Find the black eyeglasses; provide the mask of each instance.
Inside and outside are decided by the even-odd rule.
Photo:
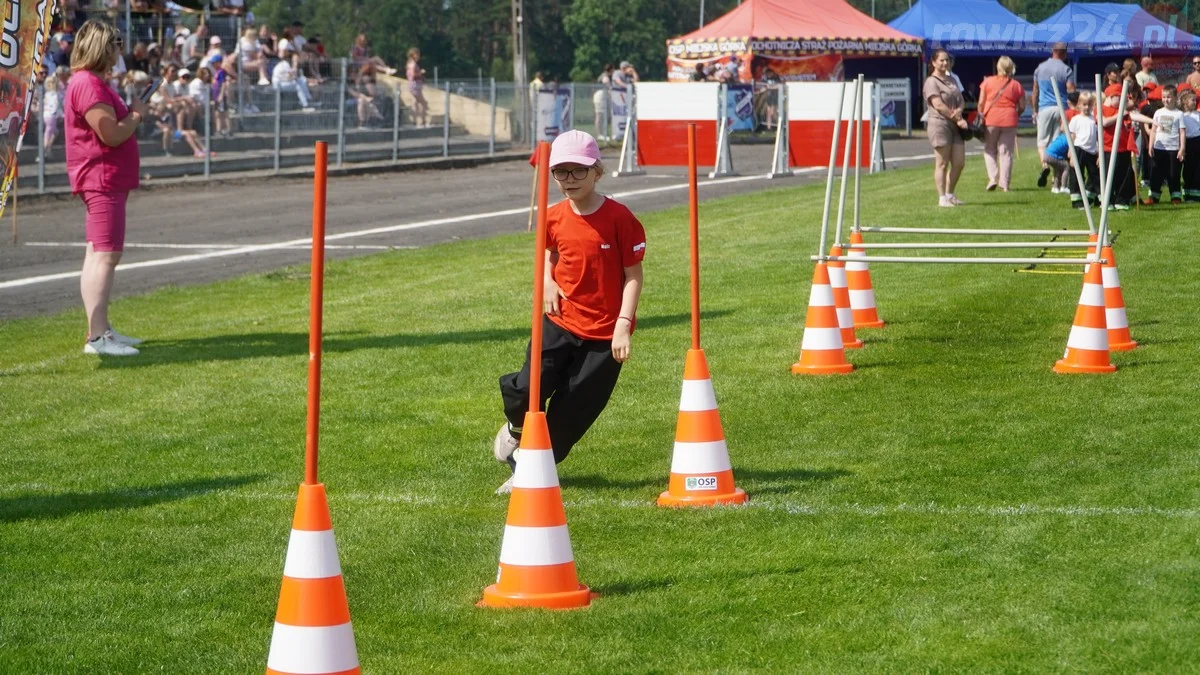
[[[566,180],[569,175],[576,180],[584,180],[588,175],[593,167],[577,167],[572,169],[568,169],[556,168],[551,170],[552,176],[557,180]]]
[[[1193,61],[1192,64],[1195,68],[1195,66],[1200,66],[1200,61]]]

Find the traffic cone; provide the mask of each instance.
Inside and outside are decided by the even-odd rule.
[[[690,349],[687,353],[668,490],[659,495],[657,505],[667,507],[734,505],[744,503],[749,499],[743,490],[736,487],[710,375],[703,349]]]
[[[1109,351],[1127,351],[1135,349],[1138,343],[1132,339],[1129,328],[1123,296],[1114,252],[1110,244],[1102,247],[1102,258],[1106,261],[1101,268],[1103,283],[1109,346]]]
[[[578,581],[557,472],[545,414],[541,412],[526,412],[522,437],[518,451],[496,583],[485,588],[479,606],[496,607],[536,607],[550,609],[568,609],[589,606],[591,597],[590,589]]]
[[[266,671],[267,675],[304,674],[356,674],[360,671],[347,600],[324,487],[321,483],[301,484],[286,556],[283,578]]]
[[[1104,373],[1113,372],[1117,369],[1109,360],[1108,337],[1101,266],[1090,264],[1084,278],[1083,288],[1063,359],[1057,361],[1052,370],[1058,373]]]
[[[799,361],[791,366],[793,374],[830,374],[851,372],[854,366],[846,360],[828,269],[825,262],[819,261],[815,266]]]
[[[869,268],[867,262],[848,261],[845,265],[850,304],[855,328],[880,328],[886,325],[878,316]],[[861,232],[853,231],[850,234],[850,249],[847,257],[866,259],[866,250],[854,246],[863,243]]]
[[[849,293],[847,286],[846,263],[839,261],[829,260],[828,269],[844,349],[859,349],[863,347],[863,342],[856,337],[853,316],[850,304]],[[838,244],[834,244],[830,251],[830,257],[842,256],[842,247]]]

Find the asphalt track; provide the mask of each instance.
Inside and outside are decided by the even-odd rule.
[[[182,185],[135,192],[128,203],[126,247],[113,289],[115,298],[144,293],[162,286],[200,284],[310,261],[312,179],[253,179],[242,184]],[[469,168],[376,174],[331,178],[327,188],[327,257],[332,259],[369,254],[392,248],[420,247],[455,240],[526,230],[532,173],[526,162],[512,161]],[[78,277],[83,255],[83,206],[78,200],[67,197],[20,203],[20,244],[13,246],[9,237],[10,218],[4,218],[0,248],[0,319],[46,314],[81,306]],[[733,155],[738,177],[700,180],[700,201],[823,180],[825,168],[801,171],[794,177],[768,181],[772,145],[734,145]],[[687,203],[686,168],[651,167],[643,177],[605,178],[600,189],[641,213]],[[930,162],[932,151],[924,138],[884,142],[889,167]],[[617,165],[616,155],[604,159],[610,169]]]

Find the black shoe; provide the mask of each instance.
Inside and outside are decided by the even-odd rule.
[[[1038,179],[1037,184],[1038,188],[1042,188],[1046,187],[1049,175],[1050,175],[1051,169],[1048,167],[1043,169]]]

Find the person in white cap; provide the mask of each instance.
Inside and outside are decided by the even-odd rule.
[[[551,146],[550,173],[565,199],[547,210],[543,319],[541,396],[556,463],[562,461],[603,411],[614,389],[623,363],[631,356],[631,342],[643,280],[642,262],[647,244],[643,226],[628,208],[595,190],[604,170],[596,140],[589,134],[574,129],[557,137]],[[499,382],[506,420],[494,439],[494,457],[514,469],[525,414],[528,410],[530,367],[528,352],[520,371],[501,376]],[[511,491],[511,478],[496,491],[501,494]]]

